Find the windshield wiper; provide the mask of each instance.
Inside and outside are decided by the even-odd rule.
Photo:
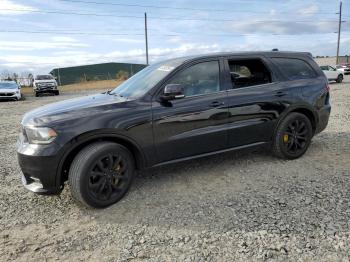
[[[110,95],[119,96],[119,97],[123,97],[124,96],[118,93],[112,93],[112,91],[107,91],[106,93]]]

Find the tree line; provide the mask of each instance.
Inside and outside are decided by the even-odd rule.
[[[31,72],[22,72],[18,73],[16,72],[12,72],[8,70],[4,70],[0,72],[0,80],[3,81],[14,81],[22,86],[33,86],[34,76]]]

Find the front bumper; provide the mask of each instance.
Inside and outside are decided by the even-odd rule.
[[[0,93],[0,99],[3,100],[17,100],[19,99],[19,95],[15,94],[11,95],[1,95]]]
[[[58,89],[48,88],[40,88],[42,89],[37,89],[34,91],[39,92],[56,92],[57,90]]]
[[[58,155],[46,156],[40,156],[35,154],[35,149],[34,147],[23,150],[23,145],[19,145],[17,154],[18,158],[18,162],[23,173],[22,178],[22,182],[25,188],[33,192],[40,194],[59,194],[62,189],[62,185],[56,180],[57,176],[57,172],[60,160],[60,158]],[[27,147],[36,146],[34,145],[27,145]],[[34,154],[27,154],[32,152]]]
[[[57,87],[55,86],[40,86],[42,87],[38,87],[34,88],[34,91],[37,93],[54,93],[58,91]]]

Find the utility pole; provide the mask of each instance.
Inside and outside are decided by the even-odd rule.
[[[58,72],[58,85],[61,86],[61,81],[60,74],[60,70],[59,66],[57,70]]]
[[[336,63],[337,65],[339,62],[339,55],[340,39],[341,30],[342,16],[342,1],[340,1],[339,13],[339,17],[338,32],[337,50]]]
[[[147,14],[145,11],[144,15],[145,29],[145,37],[146,53],[146,62],[147,66],[149,64],[148,51],[148,42],[147,27]]]

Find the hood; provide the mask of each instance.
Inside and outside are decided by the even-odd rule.
[[[19,90],[18,88],[14,89],[9,89],[3,88],[5,89],[0,89],[0,93],[14,93]]]
[[[25,114],[21,123],[26,126],[28,125],[43,126],[47,124],[59,121],[65,119],[80,119],[87,116],[91,116],[95,114],[101,114],[101,107],[104,107],[105,111],[114,109],[119,106],[115,104],[120,104],[128,99],[117,96],[106,94],[98,94],[94,95],[71,99],[59,102],[46,105],[33,110]]]

